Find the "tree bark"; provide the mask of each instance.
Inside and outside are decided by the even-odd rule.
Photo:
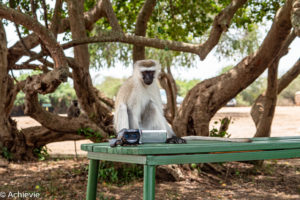
[[[291,21],[297,35],[298,36],[300,37],[300,0],[294,0],[293,4],[293,8],[292,12]]]
[[[4,28],[2,23],[2,19],[0,19],[0,78],[1,82],[0,87],[0,131],[0,156],[4,150],[16,154],[13,159],[21,159],[22,157],[25,159],[32,158],[32,154],[26,150],[22,133],[19,132],[16,127],[16,123],[9,117],[11,105],[10,107],[10,103],[14,101],[12,93],[14,87],[12,79],[8,76],[8,63],[7,58],[8,52],[7,47],[6,36]]]
[[[161,86],[166,92],[167,99],[167,103],[165,111],[165,116],[168,122],[172,125],[173,121],[177,111],[177,88],[176,83],[171,72],[170,66],[167,67],[167,72],[163,71],[162,71],[160,75],[159,80]]]
[[[98,124],[106,134],[113,134],[112,120],[112,116],[110,110],[102,104],[99,98],[97,93],[92,84],[92,81],[89,72],[89,54],[87,45],[75,46],[74,50],[75,64],[73,68],[73,72],[74,88],[80,104],[89,118]],[[83,38],[87,38],[84,21],[83,14],[84,9],[83,5],[84,1],[83,0],[75,1],[67,0],[70,17],[70,25],[73,39]]]
[[[257,125],[257,129],[256,133],[254,137],[269,137],[271,133],[271,127],[275,111],[276,104],[277,100],[277,80],[278,68],[279,58],[277,58],[275,62],[268,68],[268,84],[266,92],[264,96],[265,96],[264,100],[263,105],[264,110],[259,119],[259,121]]]
[[[262,118],[262,115],[266,112],[273,112],[266,110],[269,108],[265,108],[266,102],[268,98],[266,95],[266,91],[265,93],[260,95],[255,101],[251,109],[251,116],[257,128]],[[293,80],[297,77],[300,72],[300,67],[299,69],[300,62],[298,61],[288,72],[281,77],[279,81],[275,80],[278,82],[278,87],[276,91],[276,95],[280,94],[280,92],[290,84],[292,80]],[[294,31],[292,31],[285,41],[283,46],[280,51],[279,54],[278,58],[276,58],[275,62],[277,62],[280,58],[288,53],[288,48],[289,46],[295,38],[296,36]],[[257,135],[266,135],[261,133]],[[268,106],[268,107],[272,109],[273,108]],[[268,133],[265,134],[268,135]]]
[[[291,28],[290,16],[292,4],[292,0],[288,0],[282,8],[277,13],[271,28],[259,49],[252,55],[246,57],[232,69],[228,72],[217,77],[205,80],[198,84],[192,89],[188,93],[178,111],[173,123],[173,127],[178,136],[189,135],[209,135],[209,122],[216,112],[230,100],[234,97],[241,91],[253,82],[274,60],[279,52],[284,41],[290,32]]]
[[[135,29],[135,35],[141,36],[145,36],[146,35],[147,25],[148,22],[156,4],[156,0],[146,0],[137,18]],[[133,48],[133,62],[136,62],[137,60],[141,60],[145,59],[145,46],[141,45],[134,45]]]
[[[1,95],[0,102],[0,147],[7,146],[9,146],[9,143],[11,143],[12,139],[10,135],[11,130],[11,126],[8,120],[8,116],[7,116],[5,111],[7,90],[9,82],[8,74],[8,70],[7,53],[8,55],[7,46],[6,35],[3,24],[2,25],[2,20],[0,17],[0,78],[1,82],[0,87],[0,97]]]

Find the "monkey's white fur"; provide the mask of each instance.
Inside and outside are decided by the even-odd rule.
[[[167,130],[168,137],[176,136],[168,124],[164,116],[163,111],[163,106],[158,85],[157,84],[157,79],[161,69],[160,65],[157,61],[153,60],[140,60],[142,61],[137,61],[134,65],[133,75],[127,79],[121,87],[117,95],[115,105],[114,127],[117,132],[124,128],[131,129],[138,129],[161,130]],[[149,85],[144,84],[142,75],[140,71],[155,71],[155,75],[153,82]],[[142,66],[146,62],[153,62],[155,66]]]

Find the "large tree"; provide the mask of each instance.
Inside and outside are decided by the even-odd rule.
[[[1,57],[0,64],[0,149],[14,153],[14,159],[34,159],[33,150],[51,142],[75,139],[80,139],[88,137],[93,140],[105,138],[114,133],[112,126],[112,113],[113,101],[105,96],[93,86],[89,70],[90,64],[90,53],[88,47],[88,43],[124,43],[133,45],[133,61],[146,58],[145,46],[170,51],[185,52],[198,55],[202,61],[218,43],[223,33],[227,31],[233,20],[236,26],[251,23],[251,16],[258,21],[264,16],[273,16],[267,14],[271,4],[272,10],[277,12],[274,17],[272,26],[260,47],[256,52],[242,59],[235,67],[225,74],[203,81],[190,90],[181,106],[177,111],[172,105],[170,121],[177,135],[208,135],[209,121],[217,111],[228,101],[253,82],[263,71],[274,63],[274,59],[278,57],[285,41],[292,29],[291,16],[296,16],[297,12],[292,11],[293,0],[288,0],[284,3],[275,1],[269,3],[242,0],[222,1],[203,1],[199,3],[188,1],[162,1],[148,0],[142,1],[136,0],[131,2],[102,0],[97,1],[88,1],[56,0],[54,8],[50,9],[43,0],[39,1],[10,1],[6,4],[0,3],[0,17],[15,23],[20,40],[8,49],[2,22],[0,28],[0,53]],[[78,100],[87,117],[82,117],[70,119],[47,112],[39,104],[37,96],[52,93],[68,77],[72,78]],[[39,122],[43,126],[17,130],[16,123],[10,117],[10,113],[17,94],[21,89],[25,94],[25,113]],[[24,81],[14,81],[8,71],[12,70],[41,68],[42,74],[30,76]],[[166,69],[165,79],[166,86],[175,93],[169,65]],[[59,33],[70,33],[69,42],[62,44],[58,42],[57,37]],[[256,15],[254,11],[249,13],[250,9],[264,8],[264,15]],[[74,57],[66,57],[64,49],[73,48],[74,52]],[[202,35],[201,43],[189,43],[190,37],[195,42]],[[42,47],[38,54],[32,49],[38,46]],[[43,14],[39,16],[36,11],[40,9]],[[294,17],[293,26],[299,25],[295,21]],[[24,63],[24,57],[30,57]],[[96,30],[96,35],[91,33]],[[244,17],[248,12],[249,16]]]

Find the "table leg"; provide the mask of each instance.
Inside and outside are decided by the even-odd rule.
[[[97,186],[98,173],[99,167],[99,160],[95,160],[91,159],[90,162],[89,166],[88,179],[87,190],[86,199],[89,200],[96,200]]]
[[[146,200],[154,200],[155,198],[155,166],[153,165],[144,165],[144,186],[143,199]]]

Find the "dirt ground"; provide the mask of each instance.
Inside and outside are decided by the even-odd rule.
[[[181,181],[175,181],[157,180],[156,185],[156,200],[225,200],[229,199],[244,200],[300,200],[300,159],[289,159],[291,160],[267,161],[262,168],[258,168],[250,164],[234,162],[222,164],[222,166],[214,165],[213,168],[218,168],[217,172],[210,169],[200,169],[188,170],[182,169],[183,177]],[[81,158],[77,161],[71,159],[63,160],[57,159],[37,162],[25,163],[10,163],[8,167],[0,167],[0,199],[14,199],[12,198],[1,198],[1,195],[9,196],[10,192],[16,194],[17,192],[22,193],[38,194],[41,198],[24,198],[24,199],[69,200],[80,200],[85,199],[85,195],[88,171],[88,160],[85,158]],[[140,178],[125,185],[111,184],[102,181],[98,185],[97,200],[138,200],[142,199],[143,185],[142,179]]]
[[[251,118],[250,113],[250,107],[222,107],[211,121],[210,128],[214,126],[218,128],[220,124],[214,125],[214,122],[226,116],[228,117],[232,117],[232,122],[229,127],[228,131],[231,135],[231,137],[252,137],[255,133],[255,125]],[[272,126],[272,130],[271,137],[282,136],[300,136],[300,106],[281,107],[279,105],[276,109],[274,120]],[[68,141],[66,142],[62,142],[52,143],[47,146],[50,151],[50,154],[58,156],[61,155],[75,155],[75,146],[74,141]],[[30,117],[16,117],[13,119],[17,120],[19,128],[24,128],[35,125],[39,125],[40,124]],[[85,155],[86,153],[80,150],[80,145],[86,143],[90,143],[90,140],[82,140],[80,141],[76,141],[76,150],[78,154]]]
[[[212,165],[192,167],[189,165],[184,165],[180,169],[183,176],[180,181],[170,181],[159,179],[156,185],[156,199],[161,200],[177,200],[181,199],[192,200],[243,199],[250,200],[254,199],[263,200],[293,200],[300,199],[300,159],[288,159],[286,160],[274,160],[268,161],[261,167],[257,167],[252,164],[235,162]],[[52,158],[48,160],[44,161],[24,163],[10,163],[6,166],[0,166],[0,200],[3,195],[6,195],[5,199],[13,199],[7,197],[10,192],[13,194],[25,192],[32,194],[39,194],[40,199],[85,199],[85,194],[87,179],[88,160],[84,157],[85,153],[79,150],[81,143],[86,143],[89,141],[77,141],[77,150],[81,156],[78,161],[72,158],[65,159],[67,155],[74,155],[74,141],[49,144],[48,147],[51,151]],[[234,137],[252,137],[255,131],[255,127],[249,115],[250,108],[246,107],[238,108],[226,107],[221,109],[212,121],[211,128],[214,122],[225,116],[231,116],[233,120],[228,132]],[[102,200],[124,199],[135,200],[142,199],[143,182],[141,178],[137,178],[136,180],[125,185],[111,184],[104,182],[99,183],[97,199]],[[277,107],[274,122],[272,128],[272,136],[289,136],[296,135],[300,136],[300,107]],[[20,128],[39,124],[28,117],[19,117],[14,119],[16,119]],[[29,199],[38,199],[36,198],[26,198]]]

